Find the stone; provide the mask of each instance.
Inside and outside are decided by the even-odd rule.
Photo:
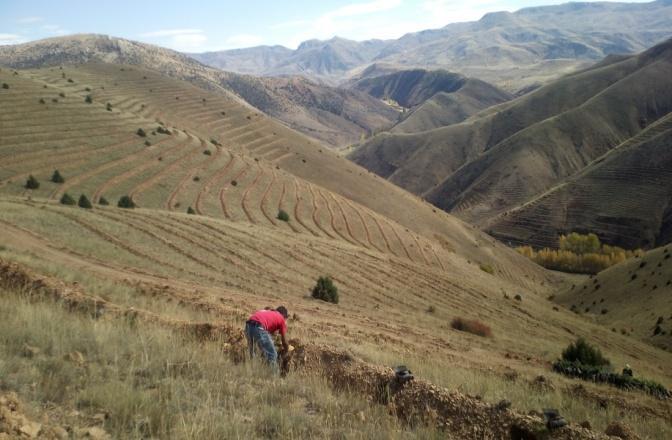
[[[42,424],[35,422],[28,422],[22,426],[19,431],[30,438],[37,438],[40,433],[41,433],[42,429]]]
[[[612,436],[620,438],[624,440],[640,440],[640,437],[635,434],[628,426],[622,423],[618,422],[613,422],[608,425],[605,431],[606,434]]]

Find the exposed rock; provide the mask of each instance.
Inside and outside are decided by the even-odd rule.
[[[624,440],[640,440],[640,437],[635,434],[628,426],[620,422],[613,422],[608,425],[605,431],[606,434],[612,436],[620,438]]]

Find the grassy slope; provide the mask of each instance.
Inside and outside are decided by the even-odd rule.
[[[96,208],[90,211],[56,205],[5,199],[2,203],[1,258],[15,260],[42,273],[75,282],[84,290],[123,307],[152,312],[175,320],[222,321],[240,326],[251,309],[284,302],[294,317],[290,322],[291,337],[347,349],[363,359],[385,365],[408,363],[416,374],[440,385],[483,396],[492,402],[508,397],[520,411],[555,405],[574,420],[588,418],[597,427],[604,427],[615,415],[598,409],[597,395],[621,409],[625,398],[630,399],[631,416],[626,421],[643,432],[664,432],[669,429],[658,415],[667,405],[641,395],[632,396],[605,386],[584,385],[590,393],[579,399],[570,390],[574,382],[548,372],[548,366],[564,345],[580,335],[599,345],[616,364],[630,363],[639,373],[669,385],[672,378],[666,368],[670,354],[594,324],[564,308],[553,310],[553,303],[519,287],[497,281],[484,271],[476,278],[473,273],[442,272],[374,252],[358,253],[353,246],[319,238],[303,239],[265,227],[150,210],[123,211],[117,208]],[[306,293],[317,275],[330,272],[340,290],[340,305],[334,306],[309,300]],[[494,338],[480,338],[450,329],[448,322],[455,316],[476,317],[492,326]],[[556,384],[553,390],[536,389],[531,379],[540,374],[546,375]],[[502,293],[522,293],[522,302],[504,298]],[[512,369],[520,376],[513,382],[504,378]],[[429,304],[436,308],[428,314]]]
[[[631,335],[661,347],[672,348],[672,260],[670,254],[670,247],[666,246],[649,251],[641,258],[632,259],[608,269],[589,279],[567,288],[558,295],[556,301],[568,307],[575,306],[578,311],[585,314],[595,321],[618,332],[626,332]],[[666,334],[653,335],[656,326],[660,317],[664,318],[659,326]]]

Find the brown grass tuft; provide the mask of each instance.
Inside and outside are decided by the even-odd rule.
[[[451,322],[451,327],[457,330],[462,331],[468,332],[479,336],[486,337],[492,337],[492,331],[490,327],[483,323],[477,320],[469,320],[459,317],[455,317]]]

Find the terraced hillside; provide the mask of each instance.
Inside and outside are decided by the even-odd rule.
[[[657,346],[668,349],[672,348],[672,247],[666,246],[648,252],[640,258],[631,259],[606,270],[589,279],[566,288],[557,295],[556,302],[593,318],[597,322],[617,332],[633,336]]]
[[[672,42],[668,41],[636,56],[610,58],[587,70],[570,75],[510,102],[486,110],[462,123],[414,134],[383,133],[373,138],[352,154],[353,160],[395,183],[426,198],[437,206],[480,226],[487,226],[492,218],[523,205],[573,175],[669,113],[672,108],[669,70],[672,60]],[[618,216],[610,212],[611,221],[595,217],[586,220],[608,224],[601,229],[618,228]],[[643,242],[651,238],[642,236],[634,240]],[[561,210],[568,208],[561,203]]]
[[[669,114],[595,160],[580,172],[519,207],[498,216],[491,222],[488,231],[502,240],[514,244],[526,243],[538,247],[555,247],[560,234],[576,231],[593,231],[606,241],[629,249],[658,246],[670,242],[672,238],[672,213],[669,201],[672,196],[672,164],[669,147],[672,140],[672,114]]]
[[[544,405],[558,406],[570,420],[587,419],[600,431],[613,420],[611,414],[595,410],[597,397],[621,409],[626,398],[632,414],[622,419],[653,439],[672,430],[664,416],[668,403],[641,394],[636,396],[604,386],[586,384],[582,395],[576,396],[573,381],[552,374],[555,391],[540,391],[533,378],[540,374],[549,375],[548,365],[568,342],[582,334],[598,345],[618,364],[628,362],[641,374],[669,384],[669,353],[600,326],[548,301],[544,296],[507,281],[492,282],[494,277],[467,264],[451,266],[450,272],[374,250],[365,250],[345,242],[229,220],[143,209],[125,210],[113,207],[95,207],[91,210],[63,206],[52,201],[2,196],[0,203],[0,254],[2,283],[12,282],[14,270],[1,260],[12,260],[46,278],[47,286],[56,278],[66,281],[50,294],[63,296],[73,310],[90,310],[106,319],[134,315],[137,322],[145,318],[158,325],[213,332],[225,325],[239,327],[250,310],[270,304],[285,303],[294,315],[289,324],[294,343],[316,348],[311,340],[378,364],[408,363],[419,378],[429,379],[437,385],[479,394],[492,404],[505,397],[512,400],[517,411],[526,411]],[[340,304],[317,303],[306,294],[317,276],[329,272],[339,288]],[[494,338],[482,338],[450,329],[449,322],[455,316],[476,316],[491,326]],[[501,293],[521,294],[521,302]],[[334,365],[333,371],[348,371],[344,366]],[[225,347],[239,347],[233,341]],[[465,421],[470,428],[475,421]]]
[[[388,183],[372,175],[225,94],[211,94],[184,82],[166,78],[154,72],[121,65],[96,64],[70,68],[56,68],[18,72],[2,69],[0,80],[10,85],[2,91],[2,125],[0,178],[4,193],[59,200],[65,192],[74,197],[85,194],[96,204],[102,199],[114,204],[125,194],[142,207],[186,212],[190,206],[195,213],[267,226],[296,233],[339,240],[447,270],[456,261],[472,260],[476,264],[492,265],[498,275],[532,285],[532,279],[547,278],[544,273],[494,241]],[[41,182],[40,189],[27,191],[24,187],[27,176],[33,175]],[[55,169],[65,177],[65,183],[49,182]],[[291,215],[289,223],[276,219],[280,208]],[[143,129],[145,136],[138,136],[138,129]]]

